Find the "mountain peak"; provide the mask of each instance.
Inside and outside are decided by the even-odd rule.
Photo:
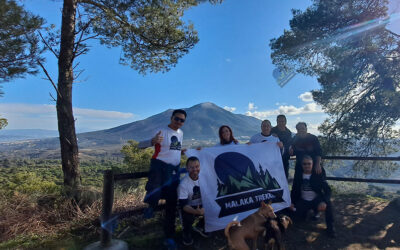
[[[221,125],[227,125],[231,127],[236,138],[246,140],[259,131],[261,121],[255,118],[229,112],[213,103],[209,102],[204,102],[185,109],[187,113],[187,120],[182,128],[185,140],[197,140],[218,141],[218,130]],[[142,120],[126,124],[110,129],[79,134],[80,147],[88,147],[94,145],[113,145],[120,144],[132,139],[139,141],[151,138],[162,126],[166,126],[170,120],[171,111],[170,109]]]
[[[215,104],[211,102],[205,102],[192,106],[192,108],[196,108],[195,107],[204,109],[211,108],[221,108]]]

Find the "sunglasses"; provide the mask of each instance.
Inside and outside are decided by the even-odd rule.
[[[185,121],[185,119],[182,119],[178,117],[174,117],[174,120],[178,122],[179,120],[179,122],[184,123]]]
[[[302,163],[302,165],[312,165],[312,163]]]

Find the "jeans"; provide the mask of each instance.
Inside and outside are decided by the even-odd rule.
[[[177,196],[177,188],[179,184],[179,165],[175,166],[168,164],[156,159],[152,159],[151,161],[149,174],[147,183],[145,188],[147,192],[143,202],[150,204],[148,205],[154,208],[158,205],[158,201],[162,198],[164,198],[166,202],[164,224],[164,233],[167,238],[172,238],[175,234],[175,220],[176,216]]]
[[[325,212],[326,225],[327,225],[328,230],[333,228],[333,211],[331,202],[322,200],[320,197],[316,197],[313,201],[308,201],[301,199],[295,203],[296,211],[295,210],[295,215],[302,218],[305,218],[307,214],[308,210],[313,209],[316,214],[318,211],[318,206],[321,202],[325,202],[327,205]]]

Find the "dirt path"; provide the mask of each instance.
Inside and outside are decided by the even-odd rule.
[[[325,225],[323,215],[318,222],[311,221],[296,223],[289,229],[285,236],[286,249],[400,249],[400,207],[380,199],[355,197],[335,197],[333,201],[334,207],[335,224],[337,236],[334,240],[325,235]],[[162,249],[160,243],[162,239],[162,231],[159,220],[156,219],[145,222],[138,217],[131,222],[130,230],[126,231],[121,239],[127,241],[131,249]],[[179,244],[179,249],[203,249],[207,250],[220,249],[226,249],[226,241],[222,231],[214,232],[210,238],[205,239],[195,234],[195,242],[193,246],[186,247],[181,244],[181,231],[178,226],[176,239]]]

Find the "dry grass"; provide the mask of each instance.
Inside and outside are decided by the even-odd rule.
[[[22,236],[31,236],[40,235],[41,238],[45,239],[53,236],[69,234],[74,231],[81,236],[88,233],[98,235],[100,230],[99,225],[99,218],[101,214],[101,200],[98,200],[89,206],[82,208],[72,200],[64,198],[60,195],[42,195],[36,196],[15,192],[11,195],[7,195],[0,193],[0,242],[4,242],[15,239]],[[143,206],[144,190],[142,186],[134,189],[130,189],[127,193],[116,190],[114,202],[114,212],[118,212],[130,210]]]
[[[50,197],[40,197],[36,198],[20,193],[14,193],[12,196],[0,195],[0,222],[0,241],[6,241],[21,235],[39,235],[43,237],[53,235],[80,225],[93,225],[93,223],[99,216],[101,209],[101,205],[99,201],[94,203],[83,210],[75,203],[70,200],[57,197],[54,199],[49,199],[49,203],[38,205],[37,199],[45,199]]]
[[[115,195],[113,206],[115,212],[120,212],[125,211],[144,206],[143,200],[145,195],[145,192],[144,185],[139,185],[137,188],[131,189],[126,192],[123,192],[117,191]]]

